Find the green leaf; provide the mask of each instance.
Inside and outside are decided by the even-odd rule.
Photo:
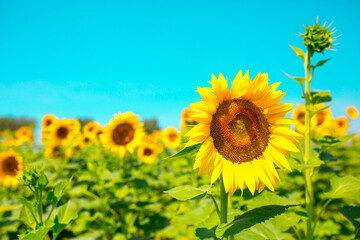
[[[207,185],[205,186],[204,186],[197,188],[189,186],[182,186],[176,187],[167,191],[164,191],[167,193],[178,200],[187,200],[191,199],[191,200],[203,197],[205,196],[208,191],[209,193],[210,187],[211,186]]]
[[[41,174],[38,180],[38,182],[37,182],[40,188],[43,189],[47,186],[49,182],[47,177],[46,176],[42,170],[41,173]]]
[[[348,134],[348,135],[340,137],[325,136],[317,141],[320,143],[323,147],[328,147],[339,143],[348,141],[356,135],[357,134]]]
[[[302,49],[289,45],[294,51],[296,54],[296,56],[300,58],[304,61],[305,61],[305,55],[306,55]]]
[[[360,192],[360,179],[356,178],[352,176],[347,176],[341,177],[335,176],[330,179],[331,189],[331,190],[323,195],[327,198],[333,199],[340,198],[354,199],[358,199],[358,194],[355,194]]]
[[[26,199],[22,197],[17,197],[18,201],[23,204],[23,206],[27,207],[30,211],[33,207],[33,205]]]
[[[42,240],[44,239],[46,235],[49,231],[54,225],[54,223],[49,221],[50,222],[45,222],[45,224],[37,229],[38,230],[33,230],[25,233],[21,235],[19,235],[19,239],[22,240]]]
[[[355,239],[356,239],[360,238],[360,219],[359,221],[360,215],[360,207],[352,207],[346,206],[341,209],[341,213],[354,225],[355,229]]]
[[[315,66],[313,65],[310,66],[313,70],[318,67],[323,66],[326,62],[330,60],[331,58],[323,60],[322,60],[318,62]]]
[[[77,213],[74,209],[71,201],[68,201],[67,203],[59,207],[58,210],[56,218],[57,218],[59,223],[62,224],[66,224],[70,223],[70,221],[75,219],[78,217]]]
[[[177,153],[171,156],[164,159],[165,160],[173,159],[176,158],[185,157],[187,155],[192,154],[196,152],[201,148],[199,147],[203,144],[201,143],[194,145],[183,149]]]
[[[305,78],[299,77],[294,77],[290,75],[283,71],[282,72],[290,78],[296,81],[301,85],[303,85],[304,81],[305,83]]]
[[[320,109],[316,110],[310,110],[310,118],[311,118],[318,113],[330,107],[331,106],[327,106]]]
[[[236,234],[257,224],[263,222],[267,220],[283,213],[290,207],[294,207],[299,205],[269,205],[253,209],[235,218],[235,220],[229,223],[219,225],[216,230],[216,236],[219,238],[231,236]]]
[[[36,222],[32,214],[31,215],[31,210],[27,207],[23,206],[20,213],[19,219],[30,228],[34,230],[35,230],[36,226]]]
[[[311,92],[310,94],[312,102],[313,105],[320,104],[318,103],[330,102],[332,99],[329,91],[321,91],[317,92]]]
[[[215,232],[217,226],[216,226],[211,229],[203,228],[196,228],[196,232],[195,233],[196,237],[200,238],[201,239],[210,238],[214,238],[216,237]]]
[[[332,162],[337,161],[337,158],[330,153],[326,151],[322,151],[319,155],[319,159],[325,162]],[[319,154],[320,150],[319,148],[315,148],[315,152],[316,150]]]

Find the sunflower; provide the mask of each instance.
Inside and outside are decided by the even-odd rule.
[[[49,131],[50,129],[57,120],[57,118],[53,115],[48,114],[46,115],[42,118],[42,131]]]
[[[155,144],[149,143],[143,143],[139,148],[137,154],[140,160],[141,160],[145,163],[150,164],[155,162],[157,155],[157,147]]]
[[[86,136],[91,136],[89,137],[98,136],[103,133],[103,129],[99,123],[92,121],[91,121],[84,125],[83,130],[83,134]]]
[[[20,141],[22,142],[20,143],[24,142],[29,145],[32,143],[33,139],[33,132],[31,128],[27,126],[23,126],[19,128],[15,133],[16,138]]]
[[[62,156],[61,149],[61,145],[59,143],[53,142],[51,143],[45,147],[44,154],[45,158],[46,157],[61,158]]]
[[[60,120],[55,123],[51,131],[51,138],[52,142],[58,143],[61,145],[69,145],[73,139],[74,135],[74,125],[67,119],[63,119],[65,120]]]
[[[332,125],[333,121],[333,117],[331,112],[329,108],[328,108],[321,111],[314,115],[311,119],[311,127],[313,131],[322,134],[326,129],[330,129]],[[314,110],[319,110],[325,107],[323,104],[318,104],[314,106]]]
[[[105,148],[109,149],[113,152],[119,154],[122,158],[128,150],[132,154],[135,150],[135,148],[141,144],[144,133],[144,127],[143,123],[139,123],[139,117],[134,115],[131,111],[123,114],[120,113],[114,116],[116,119],[111,119],[109,124],[105,126],[103,134],[101,134],[100,138],[102,143]]]
[[[344,136],[349,128],[349,123],[348,119],[344,116],[339,116],[333,123],[333,132],[335,136]]]
[[[275,90],[281,83],[274,83],[268,87],[268,75],[259,73],[252,82],[247,71],[243,77],[240,70],[233,82],[230,90],[224,77],[221,72],[218,79],[212,74],[211,88],[197,88],[197,92],[201,95],[202,101],[190,105],[197,114],[192,115],[193,119],[198,122],[187,134],[190,138],[185,147],[202,143],[195,159],[194,168],[199,168],[199,176],[210,172],[212,185],[221,174],[222,176],[226,192],[233,194],[237,188],[243,189],[245,184],[253,195],[257,188],[260,192],[265,186],[273,191],[276,184],[280,179],[274,167],[274,163],[282,169],[285,168],[291,171],[290,166],[286,159],[289,155],[289,151],[298,152],[297,141],[293,136],[302,136],[283,125],[293,123],[293,120],[285,118],[286,114],[292,111],[294,104],[284,103],[278,103],[283,97],[285,93]]]
[[[181,142],[181,139],[180,134],[175,128],[169,127],[165,129],[162,134],[162,140],[165,146],[169,148],[175,149],[179,147]]]
[[[19,185],[19,181],[18,179],[22,176],[24,167],[22,157],[21,157],[13,150],[11,149],[5,152],[0,152],[0,183],[7,187]]]
[[[305,132],[305,114],[306,110],[304,106],[301,104],[299,104],[297,108],[294,110],[292,118],[297,122],[294,125],[297,132],[304,134]]]
[[[357,119],[359,114],[359,113],[356,107],[352,106],[348,106],[350,107],[347,107],[346,111],[347,115],[350,119]]]

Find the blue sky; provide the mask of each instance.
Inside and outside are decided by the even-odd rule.
[[[281,70],[296,76],[303,76],[304,72],[301,60],[294,55],[288,44],[303,48],[302,38],[295,34],[304,32],[303,23],[313,25],[318,15],[321,22],[332,22],[342,36],[337,41],[336,52],[327,51],[325,57],[332,58],[326,65],[316,71],[312,86],[313,90],[329,90],[334,98],[332,109],[335,116],[344,115],[346,106],[354,105],[360,110],[360,78],[358,73],[360,50],[360,1],[302,1],[298,3],[293,1],[200,1],[23,1],[0,0],[0,116],[32,117],[40,121],[44,114],[51,113],[61,118],[90,117],[105,125],[114,113],[132,111],[142,119],[157,117],[161,127],[171,126],[179,127],[181,109],[201,99],[195,91],[197,86],[207,87],[212,73],[217,75],[221,72],[233,79],[239,70],[249,70],[252,78],[259,72],[267,72],[272,82],[281,81],[280,89],[288,92],[283,101],[295,103],[302,101],[299,85],[285,76]],[[360,120],[351,121],[352,132],[360,128]],[[320,54],[316,59],[324,59]]]

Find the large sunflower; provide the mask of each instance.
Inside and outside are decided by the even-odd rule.
[[[18,179],[22,176],[24,167],[22,158],[14,151],[11,149],[5,152],[0,152],[0,183],[7,187],[19,185],[19,181]]]
[[[103,134],[101,134],[101,141],[104,147],[111,150],[113,152],[119,154],[122,158],[128,150],[131,154],[135,151],[136,147],[140,145],[144,136],[144,124],[139,122],[139,117],[134,115],[131,111],[123,114],[120,113],[114,116],[116,119],[111,119],[109,124],[105,126]]]
[[[200,143],[202,144],[195,158],[194,168],[199,168],[199,175],[211,173],[211,185],[222,174],[225,190],[232,195],[238,187],[243,190],[245,184],[253,195],[256,189],[261,190],[266,186],[273,191],[276,184],[280,179],[273,163],[282,168],[291,169],[286,159],[289,155],[289,151],[298,152],[296,145],[297,141],[293,136],[302,136],[283,125],[293,123],[293,120],[285,118],[286,114],[292,111],[294,104],[278,103],[283,97],[285,93],[276,90],[280,83],[275,83],[269,86],[267,74],[258,74],[255,79],[251,82],[248,72],[243,76],[241,70],[235,78],[230,90],[224,77],[221,72],[218,79],[212,74],[211,88],[204,88],[198,87],[197,91],[201,94],[202,101],[191,104],[195,112],[191,117],[199,123],[191,129],[187,134],[190,138],[186,146],[187,147]]]

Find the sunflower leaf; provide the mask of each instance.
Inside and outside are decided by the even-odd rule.
[[[355,228],[355,239],[360,238],[360,220],[359,222],[360,214],[360,207],[352,207],[346,206],[341,209],[341,213],[352,223]]]
[[[201,238],[199,239],[212,238],[216,237],[215,232],[217,226],[214,227],[210,229],[206,228],[197,228],[195,233],[196,237]]]
[[[315,66],[313,65],[310,66],[313,70],[318,67],[323,66],[326,62],[330,60],[331,58],[323,60],[322,60],[318,62]]]
[[[303,50],[299,48],[289,45],[294,51],[296,54],[296,56],[300,58],[304,61],[305,61],[305,54]]]
[[[311,118],[318,113],[329,108],[331,106],[327,106],[320,109],[316,110],[310,110],[310,118]]]
[[[46,235],[54,225],[54,223],[50,221],[46,221],[42,226],[35,230],[29,231],[25,233],[18,236],[20,240],[35,240],[44,239]]]
[[[203,144],[201,143],[188,147],[185,148],[175,154],[164,159],[165,160],[167,160],[177,158],[183,157],[187,155],[192,154],[196,152],[201,148],[199,147]]]
[[[311,92],[310,94],[311,98],[310,98],[313,105],[320,104],[318,103],[330,102],[332,99],[329,91],[322,91],[320,92]]]
[[[232,236],[259,223],[263,222],[267,220],[283,213],[290,207],[300,206],[298,205],[269,205],[253,209],[235,218],[235,220],[229,223],[219,225],[216,230],[216,237],[221,238],[225,237]]]
[[[285,75],[292,79],[296,81],[301,85],[303,85],[304,81],[305,83],[305,78],[299,77],[294,77],[290,75],[283,71],[282,71]]]
[[[189,186],[182,186],[176,187],[167,191],[164,191],[167,193],[178,200],[193,200],[195,199],[204,197],[207,193],[208,192],[210,192],[210,187],[211,186],[208,185],[204,186],[197,188]]]
[[[325,136],[318,140],[320,144],[324,147],[328,147],[332,145],[337,144],[339,143],[348,141],[356,135],[357,134],[350,134],[340,137]]]
[[[331,199],[342,198],[353,199],[357,199],[358,197],[355,193],[359,193],[360,191],[360,179],[356,178],[352,176],[347,176],[341,177],[335,176],[330,179],[331,190],[323,195],[326,196],[324,197]]]

